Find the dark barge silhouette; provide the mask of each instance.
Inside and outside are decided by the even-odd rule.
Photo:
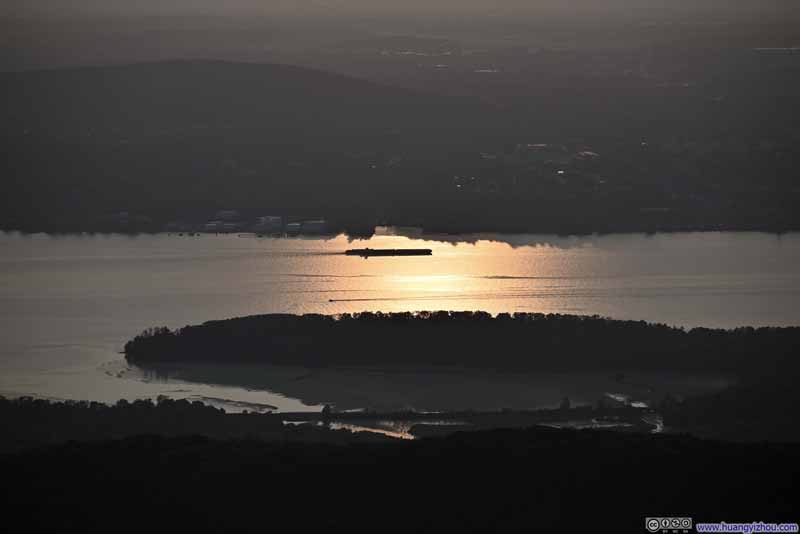
[[[345,255],[352,256],[370,257],[375,256],[428,256],[432,255],[432,249],[374,249],[366,248],[364,249],[349,249],[345,251]]]

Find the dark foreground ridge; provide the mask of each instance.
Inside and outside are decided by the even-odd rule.
[[[389,439],[379,434],[338,430],[312,425],[285,425],[280,414],[232,413],[195,401],[159,397],[156,403],[146,398],[130,402],[124,399],[111,406],[99,402],[79,401],[56,402],[26,397],[7,399],[0,397],[0,426],[6,432],[0,439],[0,454],[59,444],[71,441],[94,442],[144,435],[159,435],[165,437],[200,435],[213,439],[255,439],[267,441],[302,442],[321,442],[332,444],[384,441]]]
[[[686,372],[714,375],[729,375],[743,379],[772,379],[797,370],[796,348],[800,345],[800,328],[740,328],[733,330],[695,329],[688,331],[659,324],[581,316],[519,313],[494,316],[484,312],[420,312],[412,313],[365,313],[334,316],[312,315],[261,315],[209,322],[172,331],[166,328],[149,329],[125,345],[125,356],[130,363],[142,366],[182,362],[245,363],[310,366],[351,365],[401,365],[454,366],[508,370],[589,371],[617,372],[630,370]]]
[[[0,457],[0,468],[4,477],[6,522],[25,526],[27,531],[57,528],[61,531],[144,531],[156,525],[159,531],[177,527],[183,532],[346,532],[582,532],[588,527],[602,532],[644,532],[644,517],[655,515],[691,516],[695,521],[795,521],[794,484],[800,474],[800,445],[738,444],[699,440],[687,437],[533,428],[457,434],[448,437],[415,441],[338,446],[250,440],[212,440],[201,437],[170,438],[145,436],[115,441],[70,444]]]
[[[140,399],[130,402],[123,399],[112,405],[88,401],[53,401],[28,397],[12,399],[0,398],[0,426],[7,432],[0,440],[0,453],[8,453],[69,442],[105,441],[143,435],[158,435],[166,437],[197,435],[215,439],[255,439],[267,441],[305,442],[335,444],[366,443],[448,435],[456,432],[513,428],[519,429],[542,425],[558,428],[566,422],[578,420],[608,422],[604,427],[622,432],[653,432],[657,427],[653,409],[606,405],[573,407],[563,406],[556,409],[484,411],[465,410],[444,412],[388,411],[358,411],[338,412],[329,408],[317,412],[241,413],[228,413],[200,402],[159,396],[156,400]],[[385,422],[400,421],[409,426],[406,434],[377,432]]]

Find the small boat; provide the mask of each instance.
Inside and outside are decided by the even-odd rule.
[[[432,255],[432,249],[374,249],[366,248],[364,249],[349,249],[345,251],[345,255],[352,256],[368,257],[377,256],[428,256]]]

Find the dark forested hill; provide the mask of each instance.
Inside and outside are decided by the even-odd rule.
[[[239,63],[215,61],[175,61],[121,66],[46,70],[0,74],[3,90],[3,135],[65,140],[84,143],[109,144],[139,142],[145,140],[174,140],[183,136],[214,136],[221,141],[252,135],[251,141],[258,144],[271,140],[263,136],[273,134],[279,139],[290,139],[299,132],[304,140],[331,137],[331,143],[343,135],[366,138],[381,134],[400,136],[434,130],[438,136],[447,131],[457,132],[473,119],[466,111],[465,100],[448,99],[385,86],[341,75],[286,65]],[[479,112],[473,101],[469,109]]]
[[[324,72],[283,65],[196,61],[182,61],[121,66],[1,73],[0,138],[5,156],[0,166],[6,186],[0,210],[3,228],[85,229],[101,214],[124,210],[147,214],[158,219],[227,206],[240,209],[268,207],[319,213],[358,201],[359,190],[375,176],[373,161],[410,151],[447,149],[448,144],[474,143],[479,140],[466,134],[466,126],[479,123],[484,135],[492,135],[491,115],[474,99],[433,96]]]
[[[419,76],[434,67],[414,64],[372,81],[289,65],[198,61],[182,61],[0,73],[0,172],[5,187],[0,202],[0,228],[34,231],[151,231],[163,229],[169,221],[205,222],[218,209],[236,209],[243,213],[327,218],[333,230],[373,228],[375,224],[421,226],[430,231],[458,233],[479,231],[567,233],[712,229],[781,231],[800,228],[795,170],[800,160],[793,121],[799,77],[794,54],[741,53],[690,68],[691,84],[679,72],[666,81],[619,78],[631,65],[619,58],[590,77],[599,58],[553,51],[512,57],[501,72],[474,67],[444,75],[447,83]],[[123,229],[104,224],[110,213],[136,213],[152,223]]]

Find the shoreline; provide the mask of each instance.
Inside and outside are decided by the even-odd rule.
[[[551,236],[559,238],[585,238],[595,236],[655,235],[732,233],[743,234],[749,233],[780,236],[800,232],[800,226],[790,226],[778,228],[763,226],[723,226],[719,225],[653,228],[634,227],[626,229],[587,229],[579,231],[572,230],[560,231],[552,228],[510,229],[475,228],[469,227],[454,230],[428,229],[400,224],[376,225],[375,228],[397,228],[414,230],[407,233],[388,234],[406,237],[411,240],[431,241],[460,242],[457,237],[472,238],[480,236],[501,236],[505,237],[526,236]],[[233,236],[244,237],[254,237],[264,239],[282,239],[295,240],[299,239],[328,240],[343,236],[353,241],[368,240],[375,236],[384,235],[376,232],[349,232],[345,229],[328,233],[292,235],[286,234],[262,234],[252,231],[218,232],[207,232],[200,230],[182,232],[160,229],[125,230],[99,227],[89,228],[60,229],[48,227],[6,227],[0,229],[0,234],[18,234],[22,236],[44,235],[57,237],[66,236],[157,236],[162,235],[178,237]]]

